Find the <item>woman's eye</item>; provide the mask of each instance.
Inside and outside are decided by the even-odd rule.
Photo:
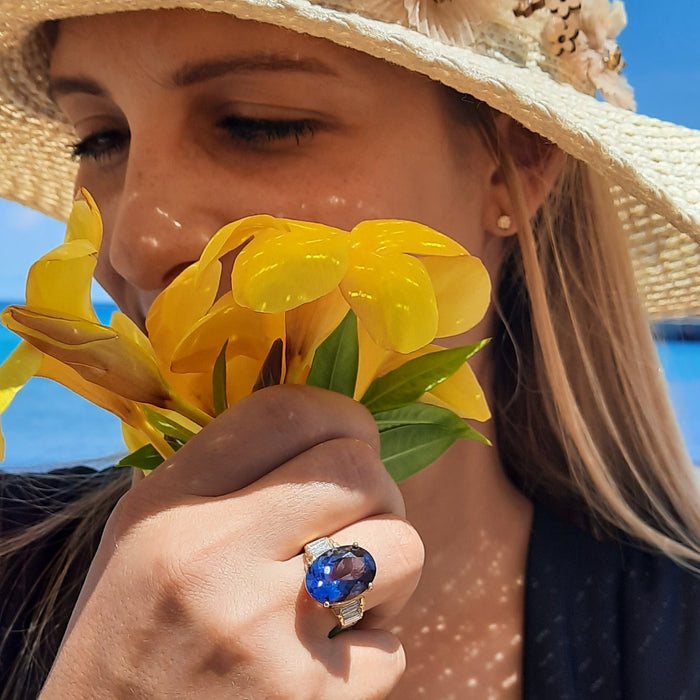
[[[298,145],[303,137],[313,136],[317,128],[317,123],[311,119],[289,120],[279,120],[263,119],[233,116],[227,116],[217,124],[234,138],[248,145],[264,145],[268,143],[290,139],[294,139]]]
[[[80,160],[89,159],[97,161],[107,159],[123,149],[129,144],[129,134],[119,130],[106,130],[89,135],[72,146],[72,157]]]

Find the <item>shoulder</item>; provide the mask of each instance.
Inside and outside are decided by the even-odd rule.
[[[525,655],[525,685],[531,692],[525,697],[554,698],[594,697],[635,699],[700,697],[700,669],[696,660],[700,658],[700,577],[667,558],[621,542],[601,542],[537,505],[531,537],[526,586]]]

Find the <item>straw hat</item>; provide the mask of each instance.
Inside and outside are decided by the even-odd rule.
[[[700,133],[633,113],[632,93],[620,72],[624,64],[614,39],[626,23],[622,3],[603,0],[25,0],[0,0],[0,196],[24,204],[56,218],[66,218],[77,164],[67,154],[75,136],[46,95],[46,54],[33,38],[38,23],[72,16],[133,10],[181,7],[228,13],[238,17],[275,24],[359,50],[423,74],[490,104],[586,163],[608,180],[628,236],[640,290],[652,318],[700,315]]]

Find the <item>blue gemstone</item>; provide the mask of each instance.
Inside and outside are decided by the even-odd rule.
[[[366,591],[376,575],[376,565],[371,555],[361,547],[353,545],[334,548],[317,557],[308,568],[306,575],[305,583],[308,593],[317,601],[323,604],[328,603],[332,604],[345,602],[354,598]]]

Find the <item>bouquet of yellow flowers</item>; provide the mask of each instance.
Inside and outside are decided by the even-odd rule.
[[[32,375],[50,378],[119,417],[130,454],[119,463],[149,472],[227,408],[255,390],[279,383],[304,383],[336,391],[360,401],[374,416],[380,432],[382,460],[397,482],[431,463],[460,437],[486,440],[463,419],[486,420],[490,417],[483,393],[466,361],[486,343],[445,350],[432,341],[461,333],[481,321],[489,301],[490,283],[483,264],[451,239],[417,223],[386,220],[363,222],[349,232],[318,224],[255,215],[225,226],[210,239],[199,260],[183,271],[157,298],[146,316],[145,333],[122,313],[114,313],[109,326],[101,325],[91,304],[90,289],[102,236],[101,216],[91,196],[84,190],[71,211],[64,243],[37,261],[28,274],[25,305],[5,308],[1,322],[24,339],[0,369],[0,414]],[[0,434],[0,459],[5,445]]]

